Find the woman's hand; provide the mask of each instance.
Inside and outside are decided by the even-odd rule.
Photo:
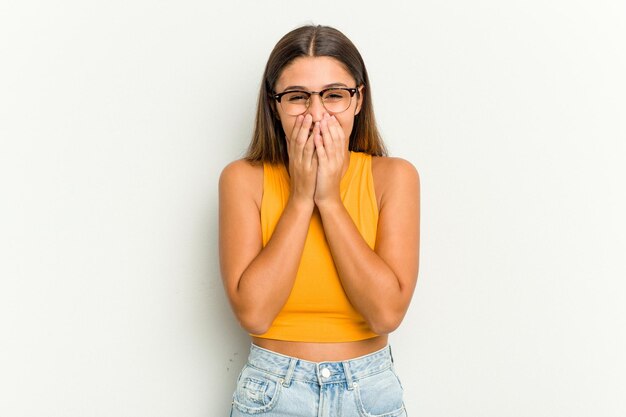
[[[319,122],[320,126],[319,133],[314,135],[314,139],[318,165],[317,174],[317,181],[314,198],[315,204],[318,205],[329,203],[341,203],[340,191],[340,187],[343,171],[344,161],[346,157],[346,147],[344,131],[335,117],[325,113],[321,122]]]
[[[318,121],[313,127],[312,116],[308,114],[305,116],[298,116],[291,133],[287,141],[287,146],[289,158],[289,171],[291,183],[291,192],[290,196],[294,201],[303,202],[307,204],[314,204],[314,196],[316,185],[316,179],[318,167],[318,158],[315,152],[315,146],[313,138],[320,133],[320,125]]]

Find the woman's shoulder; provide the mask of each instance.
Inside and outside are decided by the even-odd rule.
[[[396,192],[402,193],[414,191],[419,193],[419,184],[420,180],[418,171],[412,163],[404,159],[396,157],[372,156],[372,175],[379,205],[381,206],[386,196],[396,194]]]
[[[244,159],[240,159],[232,162],[225,166],[222,171],[219,180],[220,192],[234,192],[252,196],[256,201],[262,195],[263,181],[263,162],[254,162]]]
[[[226,165],[222,170],[221,177],[231,178],[232,176],[237,178],[243,176],[247,177],[262,174],[263,168],[263,163],[250,161],[246,159],[238,159]]]
[[[377,178],[384,182],[391,181],[395,181],[404,179],[409,180],[419,180],[419,174],[415,166],[410,162],[404,159],[396,157],[376,156],[372,156],[372,173],[375,179]]]

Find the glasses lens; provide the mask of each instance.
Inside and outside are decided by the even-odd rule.
[[[340,113],[346,110],[350,106],[351,100],[351,96],[350,92],[346,90],[336,89],[331,89],[323,92],[322,99],[323,103],[326,110],[332,113]]]
[[[309,99],[310,95],[308,93],[297,91],[289,92],[283,95],[280,104],[283,109],[287,114],[292,115],[299,115],[305,112],[308,106]]]

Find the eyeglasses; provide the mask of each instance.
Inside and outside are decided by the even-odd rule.
[[[345,111],[350,107],[352,98],[357,91],[357,88],[341,88],[335,87],[322,90],[318,92],[310,92],[297,90],[293,90],[271,95],[276,100],[277,100],[283,111],[289,115],[294,116],[302,114],[309,108],[311,101],[311,96],[315,94],[319,95],[322,103],[324,107],[328,112],[336,114]]]

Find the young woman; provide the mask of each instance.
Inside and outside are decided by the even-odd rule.
[[[285,35],[276,45],[267,62],[259,95],[255,131],[246,157],[227,166],[220,177],[220,260],[226,294],[241,325],[253,338],[248,362],[240,374],[233,398],[231,416],[405,416],[402,388],[394,370],[387,335],[399,326],[408,308],[417,281],[419,244],[419,178],[416,169],[407,161],[387,156],[375,124],[369,82],[364,62],[352,42],[336,29],[322,26],[304,26]]]

